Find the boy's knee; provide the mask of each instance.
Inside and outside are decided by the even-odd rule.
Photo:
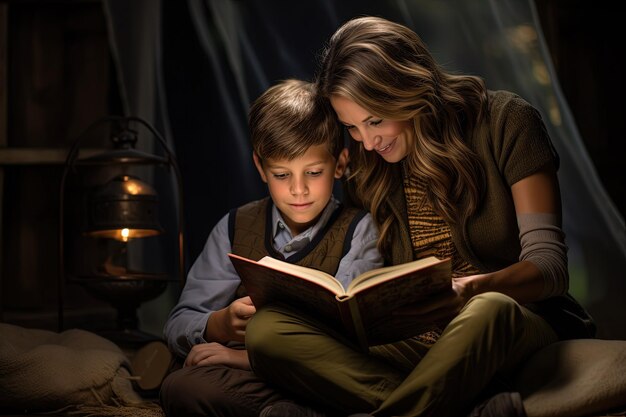
[[[306,320],[296,313],[284,308],[276,306],[266,306],[256,312],[246,327],[246,347],[252,368],[256,371],[260,360],[269,359],[274,364],[280,362],[286,364],[294,351],[302,342],[302,338],[294,336],[309,333],[311,329]]]
[[[271,307],[266,307],[257,311],[247,325],[246,330],[246,348],[251,359],[255,356],[260,354],[265,356],[269,355],[283,344],[278,340],[281,334],[278,327],[284,325],[284,320],[285,316],[279,309]]]
[[[230,405],[228,393],[221,388],[225,385],[221,382],[225,378],[224,374],[229,369],[225,367],[201,367],[185,367],[169,374],[162,383],[159,395],[162,407],[168,417],[198,415],[199,410],[204,410],[208,407],[215,410],[227,409]]]
[[[189,378],[186,377],[188,369],[184,368],[173,372],[166,376],[162,383],[159,394],[160,399],[160,403],[165,412],[168,417],[182,415],[188,410],[185,403],[189,403],[188,396],[192,384]]]

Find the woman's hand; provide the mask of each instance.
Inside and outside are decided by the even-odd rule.
[[[451,289],[442,293],[436,294],[414,305],[404,307],[396,311],[394,315],[403,316],[410,316],[412,320],[416,320],[426,323],[444,323],[456,316],[474,294],[472,282],[480,276],[469,276],[460,278],[453,278]]]
[[[248,322],[257,310],[248,296],[234,300],[228,307],[214,312],[209,318],[205,331],[205,340],[225,343],[231,341],[245,342],[245,330]]]
[[[480,274],[482,275],[477,275],[454,278],[452,280],[452,286],[453,290],[457,295],[458,300],[457,301],[460,305],[459,310],[474,296],[478,293],[476,289],[476,282],[483,280],[488,280],[488,274]]]
[[[247,350],[243,349],[233,349],[225,346],[219,343],[212,342],[194,345],[184,361],[184,366],[190,366],[197,365],[201,366],[218,365],[226,365],[230,367],[235,368],[251,370],[248,358]]]

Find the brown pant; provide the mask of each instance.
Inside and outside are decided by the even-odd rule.
[[[257,417],[262,409],[267,405],[284,398],[278,392],[268,385],[251,371],[236,369],[225,366],[190,366],[173,371],[163,381],[160,392],[160,399],[162,407],[168,417],[186,417],[203,416],[226,417],[234,416],[247,417]]]
[[[222,365],[181,367],[181,363],[177,361],[172,363],[170,372],[161,385],[160,394],[161,405],[167,417],[258,417],[262,409],[268,405],[280,401],[296,401],[293,396],[286,396],[249,370],[237,369]],[[299,399],[298,403],[304,403],[305,399]]]

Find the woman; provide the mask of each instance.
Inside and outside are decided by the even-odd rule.
[[[351,199],[370,210],[380,230],[379,247],[389,263],[398,264],[429,255],[453,259],[453,290],[450,294],[397,313],[440,324],[441,330],[393,344],[373,347],[365,355],[325,325],[281,307],[260,310],[249,327],[247,343],[254,371],[273,382],[318,401],[324,406],[343,412],[369,412],[377,416],[448,416],[471,412],[473,416],[526,416],[520,396],[507,385],[507,378],[533,352],[560,339],[593,336],[593,322],[568,294],[567,250],[561,228],[561,203],[557,177],[558,159],[538,112],[520,97],[506,91],[488,91],[479,77],[450,74],[439,67],[419,37],[408,28],[381,18],[365,17],[350,20],[335,32],[324,52],[317,82],[321,94],[327,97],[353,140],[348,188]]]

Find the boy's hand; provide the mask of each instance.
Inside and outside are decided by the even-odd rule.
[[[248,296],[234,300],[227,308],[227,318],[228,326],[231,330],[231,336],[229,340],[244,342],[245,338],[245,330],[248,322],[252,316],[257,311],[249,296]]]
[[[194,345],[184,361],[184,366],[190,366],[197,365],[201,366],[218,365],[226,365],[230,367],[248,370],[251,370],[246,349],[232,349],[218,343],[213,342],[211,343],[203,343]]]
[[[249,320],[256,311],[256,309],[249,296],[246,296],[235,300],[227,307],[221,310],[216,311],[210,316],[205,329],[205,340],[212,341],[223,343],[230,341],[245,342],[245,329]]]

